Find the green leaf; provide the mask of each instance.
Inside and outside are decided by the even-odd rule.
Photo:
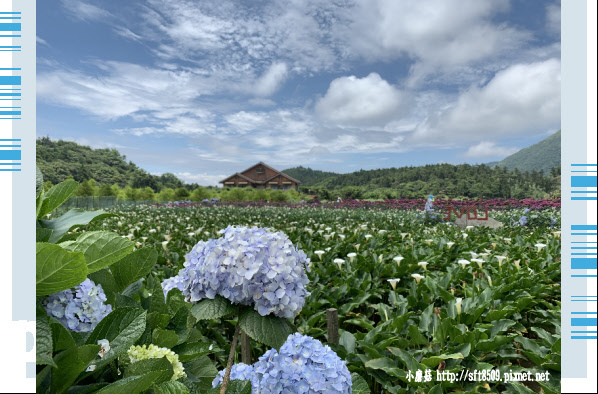
[[[356,340],[354,335],[351,333],[347,331],[343,331],[339,339],[339,344],[343,346],[349,354],[354,353],[356,344]]]
[[[166,303],[168,311],[171,316],[175,316],[181,307],[187,307],[188,303],[185,302],[185,299],[180,290],[176,289],[172,289],[167,293]]]
[[[408,333],[411,340],[411,344],[414,345],[428,345],[429,342],[426,337],[422,335],[417,326],[411,324],[408,328]]]
[[[277,317],[272,315],[262,316],[256,311],[250,308],[245,308],[240,312],[238,323],[242,330],[253,339],[270,347],[278,349],[283,345],[286,340],[293,332],[293,326],[285,319]]]
[[[103,211],[93,211],[89,212],[76,208],[57,218],[52,220],[40,220],[39,222],[43,228],[47,228],[53,230],[53,232],[48,242],[53,243],[58,242],[67,231],[76,226],[86,225],[94,221],[109,217],[116,216],[113,214],[107,213]]]
[[[500,320],[494,321],[491,328],[490,329],[490,333],[492,337],[499,333],[501,333],[507,330],[511,327],[517,323],[514,320],[502,319]]]
[[[422,359],[421,362],[424,366],[425,365],[430,368],[434,368],[439,365],[442,360],[451,359],[462,359],[464,358],[463,354],[459,353],[453,353],[455,354],[434,356]]]
[[[114,278],[108,268],[106,268],[90,274],[89,277],[96,285],[101,285],[104,292],[107,298],[107,303],[113,306],[115,302],[116,288],[116,284]]]
[[[96,392],[99,394],[121,394],[125,393],[130,394],[137,394],[142,392],[149,388],[153,384],[155,380],[159,378],[163,372],[161,371],[152,371],[154,372],[149,372],[142,375],[128,377],[117,381]]]
[[[374,369],[378,369],[383,371],[390,375],[397,377],[401,376],[400,372],[400,368],[398,368],[397,364],[387,357],[382,357],[384,358],[379,358],[370,360],[365,363],[366,368]]]
[[[394,355],[398,356],[405,365],[407,370],[416,371],[420,369],[424,369],[415,359],[411,354],[405,351],[398,348],[390,347],[387,349]]]
[[[115,309],[124,307],[128,307],[141,308],[141,306],[134,298],[120,294],[116,293],[118,294],[115,294]]]
[[[367,383],[363,377],[357,373],[355,373],[355,372],[351,374],[352,384],[352,393],[355,394],[371,394],[371,392]]]
[[[52,368],[52,372],[51,393],[63,393],[72,385],[81,372],[85,371],[97,354],[100,349],[100,345],[86,345],[79,347],[74,347],[66,350],[58,354],[54,359],[57,367]]]
[[[493,351],[503,345],[513,341],[513,337],[499,335],[495,335],[492,339],[484,340],[480,340],[475,347],[475,350],[488,351]]]
[[[57,367],[52,358],[53,347],[52,334],[48,317],[45,310],[36,307],[36,364],[41,365],[51,365]]]
[[[156,345],[156,346],[169,348],[169,349],[177,345],[178,341],[178,336],[175,331],[170,330],[166,330],[157,328],[153,330],[152,337],[152,343]]]
[[[113,232],[101,231],[85,232],[75,241],[65,247],[65,249],[83,252],[87,263],[89,273],[93,273],[114,263],[133,251],[134,247],[133,243],[127,239],[120,236]]]
[[[115,310],[102,319],[87,339],[86,344],[96,344],[98,340],[107,339],[110,343],[110,350],[102,357],[94,361],[98,368],[110,362],[124,352],[135,343],[144,332],[146,323],[146,311],[136,308],[121,308]]]
[[[36,243],[36,296],[43,296],[51,294],[71,288],[83,282],[87,276],[87,268],[84,255],[80,252],[70,252],[65,250],[59,246],[45,243]]]
[[[39,168],[37,166],[36,169],[36,199],[42,193],[43,189],[43,175]]]
[[[173,351],[178,354],[179,358],[181,362],[189,361],[194,359],[214,352],[219,349],[215,348],[212,344],[204,342],[193,342],[191,343],[185,343],[172,348],[172,352]]]
[[[211,383],[218,373],[218,369],[217,369],[212,361],[208,356],[204,355],[196,358],[191,361],[184,363],[184,367],[185,371],[189,377],[193,376],[195,378],[199,380],[199,384],[203,387],[207,388],[211,388]]]
[[[246,380],[230,380],[226,390],[226,394],[251,394],[252,389],[250,381]],[[218,394],[220,391],[221,385],[220,385],[212,389],[207,392],[209,394]]]
[[[213,299],[205,299],[194,305],[191,309],[191,314],[198,320],[202,320],[217,319],[235,313],[237,309],[230,301],[221,296],[217,296]]]
[[[84,385],[71,386],[67,391],[67,394],[89,394],[97,392],[100,389],[108,385],[108,383],[103,382],[101,383],[96,383],[92,384]]]
[[[67,180],[54,186],[48,190],[43,201],[42,206],[39,212],[37,217],[38,219],[53,211],[57,208],[72,196],[76,191],[78,187],[78,182],[71,180]]]
[[[171,381],[165,382],[154,386],[154,394],[189,394],[189,390],[187,388],[184,384],[177,381]]]
[[[142,375],[148,372],[162,372],[152,383],[157,384],[168,381],[170,380],[174,373],[173,367],[170,361],[165,357],[160,358],[155,358],[140,360],[130,364],[126,369],[123,377],[126,378],[132,376]]]
[[[70,331],[67,329],[60,323],[55,320],[50,320],[50,327],[52,331],[52,335],[54,351],[55,352],[68,349],[72,347],[76,346],[75,340],[73,338]]]
[[[37,228],[36,231],[36,242],[48,242],[51,236],[52,232],[52,230],[43,228]]]
[[[127,255],[112,265],[110,268],[116,282],[118,291],[123,291],[127,286],[144,277],[150,273],[157,261],[158,253],[153,248],[141,248]]]
[[[135,295],[142,289],[144,280],[146,279],[141,279],[131,284],[125,288],[122,292],[123,295],[128,296],[133,296]]]
[[[52,367],[48,365],[42,369],[36,376],[36,393],[40,393],[40,394],[49,392],[50,385],[51,381],[51,373]]]

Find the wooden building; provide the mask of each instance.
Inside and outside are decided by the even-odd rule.
[[[301,182],[269,166],[262,162],[260,162],[240,173],[236,173],[221,181],[218,183],[222,183],[224,187],[252,187],[258,189],[270,188],[273,189],[286,190],[293,189],[297,190],[298,186]]]

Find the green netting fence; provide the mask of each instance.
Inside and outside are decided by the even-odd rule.
[[[72,197],[59,207],[55,213],[55,215],[60,215],[73,208],[80,208],[86,210],[105,210],[113,208],[131,206],[148,205],[158,203],[153,200],[131,201],[119,199],[113,196],[90,196],[88,197]]]

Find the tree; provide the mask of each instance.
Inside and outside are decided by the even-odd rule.
[[[139,198],[142,200],[153,200],[154,198],[154,190],[150,187],[144,187],[139,194]]]
[[[86,197],[91,196],[93,195],[93,191],[94,191],[90,184],[88,180],[84,180],[84,181],[80,183],[78,188],[76,192],[76,196]]]
[[[209,199],[210,198],[210,194],[208,190],[201,186],[198,186],[191,194],[190,199],[193,201],[201,201],[205,199]]]
[[[171,188],[164,188],[158,193],[157,198],[157,200],[162,201],[175,201],[175,193],[173,189]]]
[[[99,189],[99,196],[114,196],[113,191],[110,185],[107,184],[103,184]]]
[[[179,200],[188,198],[190,194],[188,190],[187,189],[183,187],[180,187],[175,190],[175,199]]]

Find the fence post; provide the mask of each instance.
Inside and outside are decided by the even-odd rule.
[[[327,326],[328,342],[330,343],[339,344],[339,330],[338,313],[337,309],[333,308],[326,309]]]
[[[249,365],[251,365],[251,355],[250,338],[245,332],[241,332],[241,359],[242,363]]]

